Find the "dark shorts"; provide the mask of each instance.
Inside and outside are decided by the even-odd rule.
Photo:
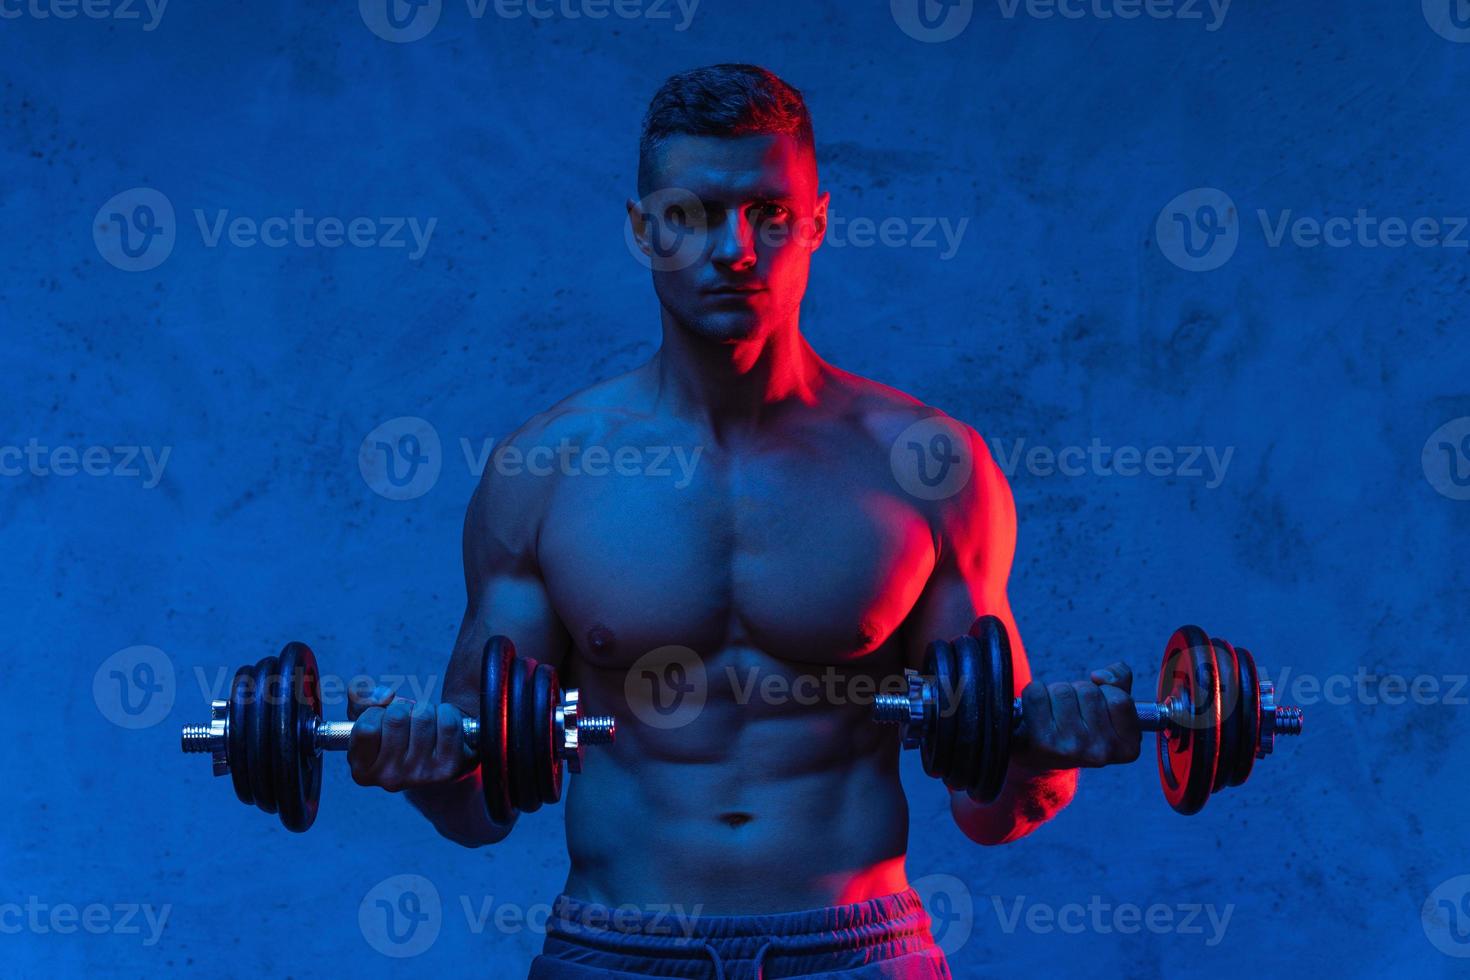
[[[727,980],[771,980],[789,977],[828,977],[852,980],[948,980],[950,974],[943,955],[930,935],[929,918],[914,890],[907,891],[854,904],[779,914],[707,916],[693,915],[676,906],[666,911],[618,909],[559,896],[548,923],[543,953],[533,961],[529,980],[614,980],[646,976]]]

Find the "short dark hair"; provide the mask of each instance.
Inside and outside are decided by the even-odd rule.
[[[672,135],[711,136],[788,135],[815,153],[815,146],[811,118],[800,92],[767,69],[747,64],[720,64],[681,72],[668,78],[653,96],[643,122],[638,166],[638,190],[641,196],[650,190],[657,149]]]

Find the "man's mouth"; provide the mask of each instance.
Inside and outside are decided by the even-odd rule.
[[[704,294],[718,298],[727,298],[734,297],[739,298],[748,297],[765,291],[765,287],[751,284],[749,285],[733,285],[713,287],[704,290]]]

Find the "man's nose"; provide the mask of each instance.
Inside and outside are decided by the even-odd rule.
[[[714,237],[712,258],[717,264],[738,270],[746,269],[756,264],[755,230],[742,208],[726,211],[725,220],[718,223],[712,232]]]

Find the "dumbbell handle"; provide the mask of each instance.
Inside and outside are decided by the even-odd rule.
[[[1141,732],[1154,732],[1171,729],[1184,729],[1190,727],[1189,721],[1177,716],[1183,709],[1173,702],[1135,701],[1134,705]],[[1301,708],[1286,706],[1274,706],[1267,714],[1275,734],[1288,735],[1300,734],[1302,726]],[[1022,710],[1022,699],[1016,698],[1014,702],[1013,715],[1016,727],[1020,725]]]
[[[349,721],[323,721],[314,725],[314,738],[316,748],[323,751],[345,751],[349,748],[354,723]],[[465,718],[462,722],[462,731],[466,746],[473,752],[478,746],[479,723],[477,719]]]
[[[354,722],[324,721],[315,726],[314,736],[317,748],[324,751],[344,751],[349,748]],[[579,718],[577,725],[578,738],[581,744],[609,744],[613,741],[614,722],[612,716],[586,716]],[[478,749],[479,721],[474,718],[464,718],[462,724],[463,735],[466,746],[473,752]]]
[[[561,735],[558,753],[572,765],[573,771],[580,770],[580,746],[613,743],[615,735],[615,719],[609,715],[581,715],[578,710],[578,693],[574,688],[563,692],[563,701],[555,707],[555,720]],[[211,703],[212,719],[211,724],[194,724],[182,726],[181,746],[183,753],[213,753],[215,774],[222,775],[229,772],[227,756],[228,732],[228,701],[216,700]],[[350,746],[354,722],[321,720],[313,722],[313,744],[318,751],[346,751]],[[466,717],[461,721],[465,743],[472,752],[478,750],[480,724],[478,718]]]
[[[933,719],[931,707],[937,704],[932,684],[911,671],[906,671],[909,681],[909,692],[905,694],[880,694],[875,697],[873,718],[877,721],[904,725],[904,745],[916,745]],[[1303,725],[1301,708],[1275,704],[1273,687],[1269,681],[1260,683],[1261,705],[1261,737],[1258,755],[1269,753],[1275,735],[1301,735]],[[1192,718],[1185,706],[1171,701],[1134,701],[1140,729],[1145,732],[1184,730],[1192,727]],[[1023,720],[1022,699],[1018,697],[1013,700],[1012,725],[1013,734],[1019,734]]]

